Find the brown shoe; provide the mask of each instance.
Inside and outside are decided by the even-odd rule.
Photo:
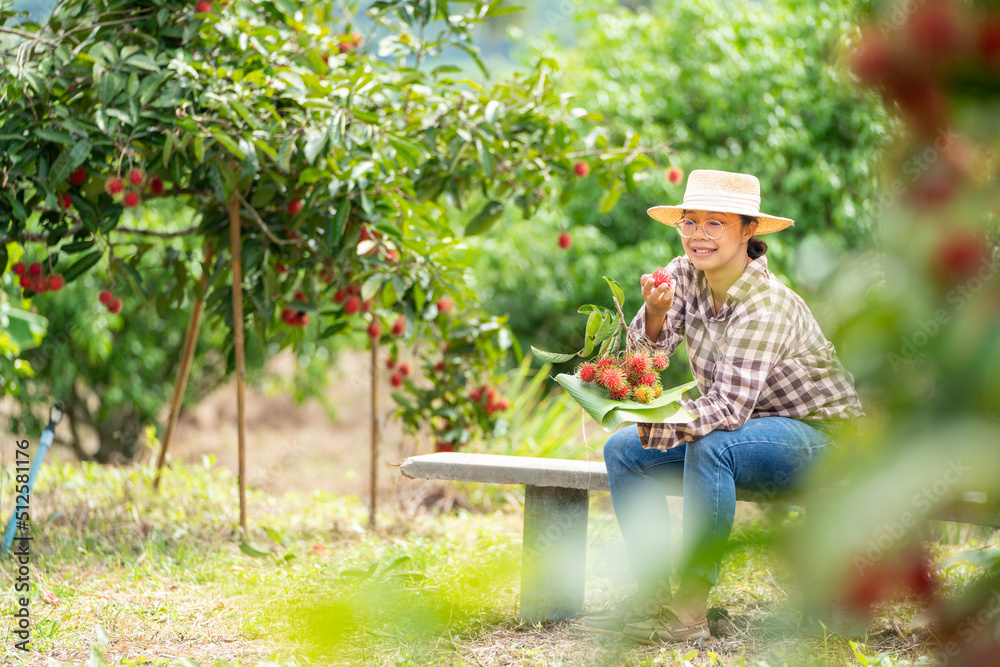
[[[711,638],[706,617],[689,625],[682,624],[675,611],[668,606],[663,606],[655,616],[642,621],[626,625],[622,632],[623,636],[641,643],[653,645],[663,643],[693,640],[698,641]]]
[[[609,602],[596,611],[581,617],[576,625],[581,629],[619,635],[627,625],[643,621],[649,617],[650,613],[661,607],[661,603],[650,597],[635,594],[615,603]],[[664,601],[669,602],[669,597]]]

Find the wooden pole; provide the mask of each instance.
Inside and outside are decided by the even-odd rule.
[[[184,396],[199,332],[204,302],[204,290],[207,284],[207,274],[210,268],[213,253],[210,241],[206,241],[204,267],[201,278],[202,296],[195,299],[186,333],[179,370],[171,402],[171,406],[167,426],[158,457],[153,485],[154,490],[158,489],[167,451],[180,416],[180,405]]]
[[[235,367],[237,386],[238,430],[238,470],[240,513],[240,525],[245,537],[247,532],[246,519],[246,490],[245,457],[246,424],[245,405],[245,361],[241,253],[240,210],[238,194],[234,189],[230,201],[230,243],[232,266],[232,299]]]
[[[378,343],[377,339],[371,339],[371,370],[370,374],[371,386],[371,450],[370,473],[370,509],[369,528],[375,528],[376,522],[377,500],[377,471],[378,449],[378,385],[377,381],[378,357]]]

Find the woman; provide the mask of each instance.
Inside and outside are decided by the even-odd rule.
[[[777,232],[794,221],[760,213],[760,182],[751,175],[699,169],[690,174],[682,205],[650,207],[649,216],[678,230],[685,253],[668,264],[674,284],[655,286],[650,274],[640,277],[644,304],[630,325],[629,336],[644,349],[670,354],[684,341],[701,397],[681,404],[697,418],[686,424],[638,424],[618,431],[605,443],[604,454],[613,504],[639,588],[635,596],[612,608],[583,619],[584,627],[621,632],[638,641],[652,643],[710,637],[706,617],[707,594],[718,577],[721,547],[727,541],[735,513],[735,487],[772,493],[792,490],[797,476],[826,447],[833,424],[862,414],[851,374],[844,370],[805,303],[766,269],[766,244],[754,235]],[[669,512],[661,481],[671,476],[682,476],[684,544],[690,564],[675,595],[669,589]]]

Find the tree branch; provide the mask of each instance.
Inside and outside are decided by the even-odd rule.
[[[0,33],[9,34],[19,36],[25,39],[42,42],[50,46],[59,47],[59,42],[41,37],[36,33],[0,26]]]
[[[269,240],[278,245],[298,245],[298,239],[290,239],[284,240],[278,239],[268,227],[255,209],[244,197],[241,192],[237,192],[237,197],[243,205],[252,215],[252,216]]]
[[[199,231],[201,225],[195,225],[184,229],[171,232],[160,232],[149,230],[121,227],[115,227],[112,231],[164,238],[173,238],[187,235]]]

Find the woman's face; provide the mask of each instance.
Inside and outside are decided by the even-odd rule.
[[[745,262],[747,241],[752,237],[756,224],[743,226],[739,214],[688,210],[683,213],[685,218],[694,221],[698,225],[691,238],[681,237],[685,253],[696,269],[709,272],[713,272],[726,267],[736,267],[737,263],[741,271]],[[719,238],[711,239],[705,234],[703,224],[709,220],[715,220],[726,226]]]

